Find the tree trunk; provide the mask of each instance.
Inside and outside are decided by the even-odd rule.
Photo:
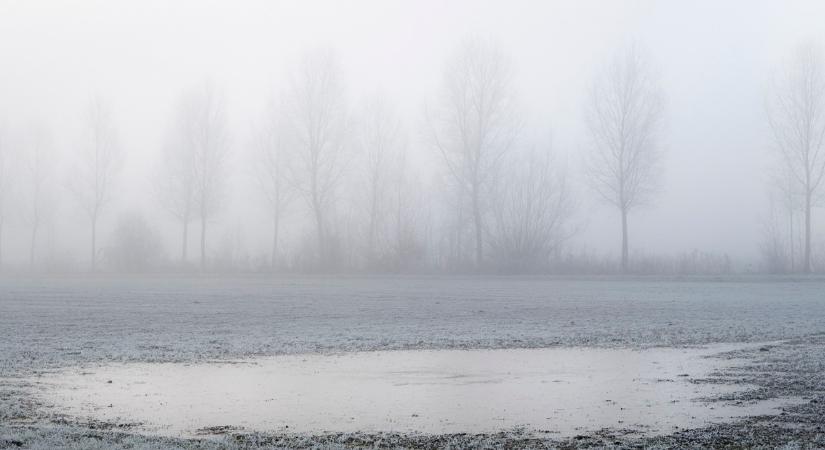
[[[811,194],[809,189],[806,193],[805,214],[805,240],[804,265],[803,270],[806,274],[811,272]]]
[[[97,217],[93,215],[91,226],[91,240],[90,269],[93,273],[96,269],[96,229]]]
[[[372,213],[370,219],[368,230],[367,265],[371,268],[375,262],[375,252],[374,248],[375,232],[375,218],[374,213]]]
[[[477,269],[481,267],[483,255],[482,221],[477,188],[473,190],[473,210],[475,234],[475,264]]]
[[[621,265],[621,269],[623,273],[627,273],[628,269],[628,236],[627,213],[627,208],[621,208],[622,228],[622,244]]]
[[[313,161],[312,165],[311,180],[311,188],[310,186],[312,208],[315,218],[318,243],[318,267],[320,268],[324,266],[326,262],[326,248],[323,218],[322,205],[318,185],[318,165],[317,161]]]
[[[274,216],[273,225],[273,234],[271,252],[271,269],[273,272],[277,270],[278,259],[277,255],[278,247],[279,225],[279,216],[277,212]]]
[[[37,232],[37,223],[32,228],[30,247],[30,268],[34,269],[35,255],[36,244]]]
[[[790,256],[790,272],[794,273],[795,269],[795,246],[794,231],[793,210],[791,209],[789,213],[789,234]]]
[[[367,251],[368,265],[372,268],[375,262],[375,238],[377,225],[378,203],[378,183],[373,176],[372,185],[370,211],[370,216],[368,232],[368,247]]]
[[[318,245],[319,267],[325,266],[326,260],[325,262],[326,255],[325,236],[323,222],[323,215],[317,202],[313,202],[315,203],[314,210],[315,215]]]
[[[183,218],[182,236],[182,240],[181,263],[185,264],[187,260],[188,236],[188,218]]]
[[[201,221],[201,226],[200,255],[200,269],[202,272],[205,271],[206,265],[206,217],[202,214]]]
[[[397,263],[397,269],[401,269],[405,264],[405,257],[404,234],[402,214],[402,205],[401,196],[399,193],[396,214],[396,244],[395,259]]]

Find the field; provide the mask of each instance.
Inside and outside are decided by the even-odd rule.
[[[721,445],[737,442],[754,445],[825,445],[822,419],[825,384],[825,279],[762,279],[749,277],[669,279],[478,277],[158,277],[2,279],[0,290],[0,445],[36,448],[114,446],[162,447],[329,446],[508,446],[677,445]],[[56,413],[46,401],[32,395],[31,377],[64,369],[116,363],[198,362],[290,354],[429,349],[482,349],[580,347],[639,349],[654,347],[687,347],[722,343],[759,343],[718,357],[746,357],[749,362],[692,382],[752,385],[747,391],[715,401],[738,402],[787,396],[803,399],[778,415],[755,417],[657,437],[610,430],[556,440],[518,428],[492,433],[409,434],[397,433],[268,434],[234,431],[189,439],[141,435],[125,423],[84,421]]]

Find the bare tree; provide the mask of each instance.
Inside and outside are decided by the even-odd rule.
[[[422,234],[422,225],[424,218],[423,186],[419,179],[409,166],[406,146],[402,146],[396,157],[398,162],[394,165],[395,175],[391,182],[389,208],[394,214],[390,213],[389,226],[393,229],[389,233],[392,244],[390,246],[394,263],[396,269],[401,270],[424,259],[425,246]]]
[[[182,100],[178,106],[172,124],[168,129],[163,147],[163,155],[160,167],[158,171],[159,177],[155,184],[158,198],[166,210],[180,222],[182,228],[181,249],[181,263],[185,264],[188,259],[189,225],[195,215],[195,194],[194,145],[187,131],[188,121]]]
[[[188,224],[196,217],[201,221],[200,251],[200,267],[203,271],[206,266],[206,244],[207,222],[219,207],[225,181],[228,152],[228,133],[222,97],[208,84],[202,88],[190,90],[182,95],[177,106],[175,125],[170,134],[165,153],[165,188],[160,195],[165,195],[165,205],[181,222],[183,227],[182,260],[187,260]]]
[[[512,160],[506,167],[508,176],[502,179],[493,207],[494,215],[493,226],[490,234],[491,246],[501,269],[521,271],[539,268],[547,264],[551,256],[572,233],[567,226],[573,206],[563,172],[557,167],[551,152],[534,149]]]
[[[40,227],[49,216],[52,192],[50,183],[53,178],[54,155],[52,153],[51,140],[49,132],[42,124],[37,123],[32,126],[28,136],[28,142],[24,168],[26,184],[28,210],[25,218],[30,230],[29,264],[32,269],[35,265],[35,258]]]
[[[263,124],[256,129],[254,133],[253,151],[250,159],[257,186],[265,200],[272,218],[273,229],[270,258],[270,265],[273,270],[277,268],[278,262],[278,249],[280,225],[289,204],[293,199],[294,193],[286,179],[288,166],[288,153],[286,145],[284,120],[280,105],[271,104]]]
[[[456,183],[452,176],[445,176],[436,179],[437,191],[442,193],[442,203],[437,214],[440,222],[439,257],[439,264],[444,268],[463,268],[473,263],[474,259],[473,253],[475,249],[474,240],[472,234],[472,221],[468,213],[469,205],[466,189]]]
[[[77,157],[78,161],[69,180],[68,187],[75,196],[91,222],[90,268],[93,272],[96,268],[97,252],[97,228],[99,219],[110,202],[117,177],[121,168],[122,155],[118,143],[116,130],[112,122],[110,110],[101,98],[94,98],[89,105],[88,114],[88,141],[79,149]]]
[[[475,245],[475,263],[478,268],[483,262],[484,237],[485,229],[484,218],[487,207],[484,203],[487,192],[494,184],[498,163],[511,147],[518,134],[520,125],[515,109],[514,95],[511,85],[511,71],[509,61],[495,45],[485,40],[468,40],[458,49],[446,66],[442,92],[438,106],[431,116],[428,111],[427,117],[434,144],[442,156],[450,175],[461,191],[469,199]]]
[[[184,107],[187,112],[188,133],[190,133],[194,152],[194,178],[195,198],[201,223],[200,256],[201,271],[206,269],[206,243],[207,221],[219,208],[227,172],[226,166],[229,148],[227,124],[222,97],[208,84],[204,89],[192,92],[186,98]]]
[[[316,229],[319,261],[321,265],[329,263],[330,254],[328,222],[329,209],[344,169],[345,162],[343,156],[347,126],[347,112],[339,66],[334,54],[329,50],[321,50],[305,54],[298,69],[292,74],[290,89],[286,96],[286,115],[292,141],[290,146],[294,150],[290,177],[293,185],[308,204]]]
[[[781,221],[777,212],[776,202],[777,192],[772,192],[769,198],[769,210],[768,215],[761,220],[763,237],[760,246],[760,251],[762,259],[762,270],[772,273],[784,273],[792,269],[792,262],[789,261],[788,248],[783,237],[783,231],[780,223]]]
[[[591,150],[587,159],[587,169],[590,184],[602,199],[617,208],[621,214],[622,240],[621,267],[624,272],[628,267],[628,214],[635,208],[648,202],[658,190],[660,170],[659,165],[661,152],[656,139],[662,124],[664,104],[660,88],[641,52],[634,45],[616,56],[597,78],[592,90],[586,116],[586,121],[591,140]]]
[[[388,236],[385,231],[391,206],[393,190],[400,196],[399,190],[392,185],[400,181],[404,162],[403,147],[405,143],[402,133],[401,121],[387,100],[379,95],[366,100],[360,120],[358,143],[364,162],[363,168],[366,182],[367,228],[367,264],[375,264],[381,256],[379,248]]]
[[[777,229],[784,228],[787,237],[782,240],[787,242],[787,252],[790,272],[796,271],[798,259],[801,257],[797,250],[804,248],[799,221],[797,216],[803,213],[804,209],[803,201],[804,197],[801,187],[788,168],[787,164],[781,164],[771,178],[771,198],[772,208],[776,209],[774,203],[781,205],[782,212],[786,214],[787,222],[783,228],[776,224],[772,225]],[[771,213],[776,215],[776,211]]]
[[[2,267],[3,257],[3,232],[9,212],[9,203],[11,200],[13,183],[12,179],[14,172],[12,165],[12,147],[7,129],[4,122],[0,122],[0,268]]]
[[[811,210],[819,194],[825,172],[825,89],[825,75],[821,48],[812,43],[799,46],[788,64],[784,73],[776,82],[768,103],[768,121],[773,134],[775,146],[787,167],[790,178],[802,195],[802,208],[804,212],[804,241],[803,272],[811,272]]]

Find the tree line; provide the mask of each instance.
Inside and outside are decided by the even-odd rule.
[[[655,271],[654,266],[675,271],[731,271],[729,257],[695,252],[667,262],[639,255],[632,259],[629,219],[634,210],[653,201],[661,186],[663,121],[666,115],[665,94],[648,55],[636,45],[621,50],[599,70],[586,97],[584,175],[593,195],[617,212],[619,263],[563,252],[565,242],[577,231],[571,220],[576,208],[564,165],[555,157],[549,144],[530,137],[509,56],[491,40],[468,39],[456,48],[445,63],[436,101],[424,104],[421,122],[415,128],[404,122],[392,99],[378,93],[353,106],[346,101],[344,77],[336,54],[329,48],[307,52],[292,70],[287,84],[271,100],[244,140],[231,135],[223,92],[213,84],[198,85],[180,94],[170,117],[152,181],[156,203],[179,227],[179,250],[166,249],[150,221],[136,213],[122,213],[101,246],[100,219],[114,213],[125,158],[112,110],[103,98],[92,99],[85,113],[86,139],[76,152],[64,190],[87,219],[89,242],[88,267],[130,271],[169,268],[223,269],[208,232],[226,206],[231,155],[243,153],[258,207],[269,217],[270,243],[255,250],[267,257],[244,267],[265,270],[491,270],[511,272],[552,271]],[[782,70],[767,98],[767,121],[779,161],[771,196],[783,206],[787,222],[771,207],[762,246],[764,270],[811,272],[815,267],[812,246],[812,210],[820,197],[825,164],[825,80],[821,50],[815,45],[801,46]],[[37,268],[37,250],[59,189],[51,181],[58,171],[50,154],[54,144],[46,126],[32,126],[23,142],[9,143],[7,129],[0,129],[0,265],[2,261],[3,226],[9,218],[19,219],[28,228],[29,267]],[[439,166],[432,174],[434,188],[424,187],[422,169],[410,164],[411,148],[432,153]],[[302,223],[302,232],[286,244],[282,228],[289,218]],[[198,244],[195,263],[189,245],[194,233]],[[12,198],[26,198],[19,208],[11,208]]]

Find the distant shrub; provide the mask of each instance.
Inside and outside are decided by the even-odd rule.
[[[144,217],[138,213],[125,213],[120,215],[111,238],[110,244],[105,251],[105,259],[111,269],[122,272],[139,272],[150,271],[158,268],[162,259],[162,245],[159,235],[155,229],[151,227]]]

